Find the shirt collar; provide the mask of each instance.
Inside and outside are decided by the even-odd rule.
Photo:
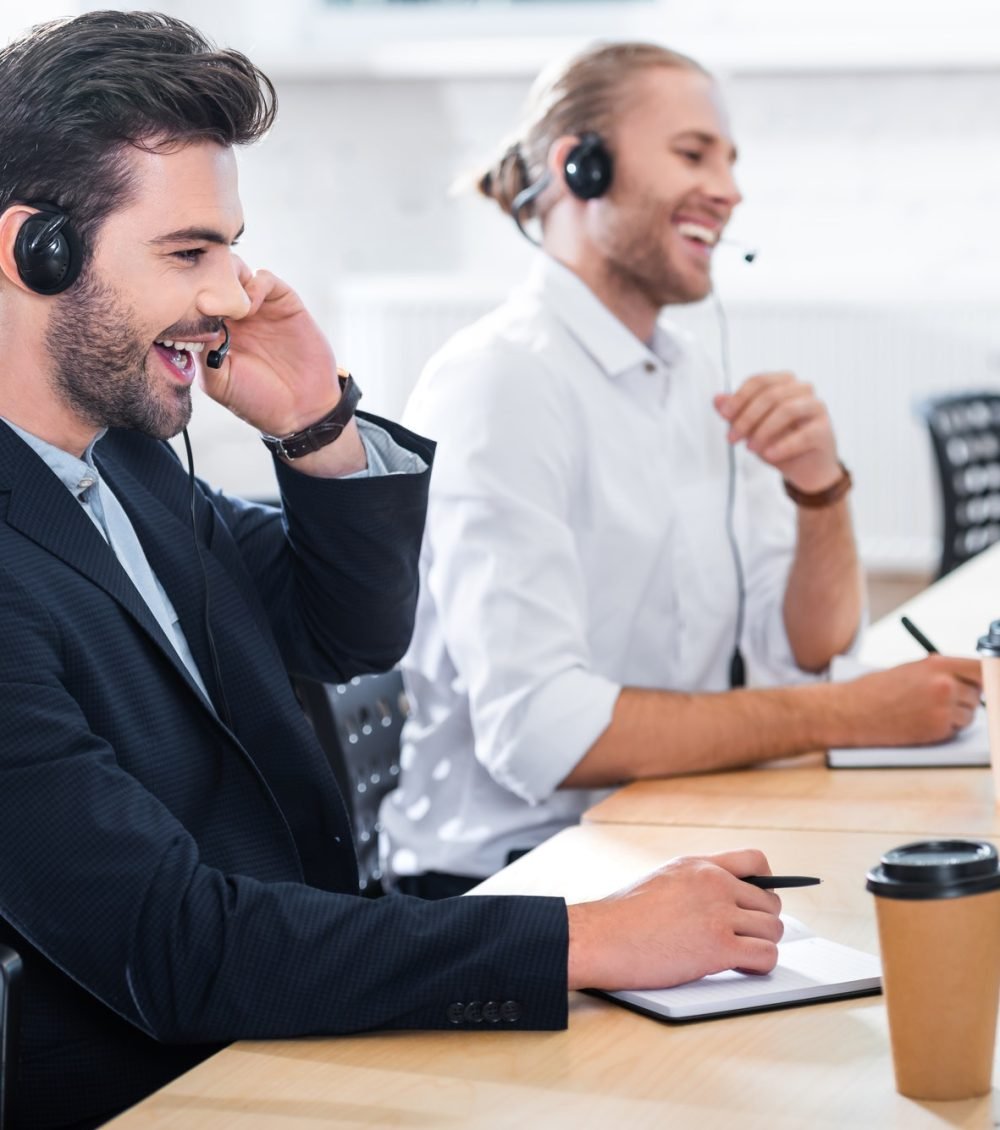
[[[3,417],[0,418],[32,448],[74,496],[78,496],[100,478],[93,457],[93,450],[96,444],[106,433],[106,428],[99,431],[84,452],[81,459],[36,436]]]
[[[639,365],[653,363],[658,370],[665,364],[670,367],[679,361],[683,353],[681,341],[668,325],[656,324],[651,347],[639,339],[613,314],[575,273],[545,253],[537,257],[526,284],[560,320],[609,377],[617,377]]]

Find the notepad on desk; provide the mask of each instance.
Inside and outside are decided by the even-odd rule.
[[[982,767],[990,764],[986,711],[979,706],[969,726],[947,741],[925,745],[846,748],[828,750],[827,765],[833,768]],[[847,681],[876,670],[859,663],[850,657],[835,657],[831,665],[831,678],[836,681]]]
[[[801,921],[782,914],[786,932],[778,946],[778,964],[771,973],[763,975],[726,971],[675,987],[655,990],[629,990],[602,994],[647,1014],[670,1020],[692,1020],[781,1007],[802,1003],[874,993],[881,990],[879,959],[871,954],[816,936]]]

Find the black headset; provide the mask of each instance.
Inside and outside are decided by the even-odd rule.
[[[566,156],[563,166],[563,178],[571,193],[579,199],[590,200],[605,195],[612,184],[614,166],[612,157],[600,136],[593,132],[584,132]],[[511,202],[511,212],[520,232],[532,243],[539,243],[526,231],[521,214],[551,183],[551,175],[547,170],[539,180],[520,191]],[[523,165],[523,159],[518,151],[518,160]]]
[[[14,257],[20,279],[33,291],[46,296],[58,294],[69,288],[78,278],[83,262],[83,249],[81,241],[67,214],[57,207],[46,202],[32,201],[29,206],[38,210],[22,223],[15,240]]]
[[[567,154],[563,168],[565,182],[573,195],[584,200],[594,199],[606,194],[611,185],[613,177],[613,163],[611,155],[598,134],[586,131],[580,136],[580,140]]]

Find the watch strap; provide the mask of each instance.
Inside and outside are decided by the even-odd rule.
[[[832,485],[818,492],[807,492],[800,490],[784,479],[784,489],[789,498],[799,506],[810,509],[818,509],[828,507],[838,502],[846,495],[853,485],[853,481],[849,471],[842,462],[838,464],[842,474]]]
[[[341,390],[341,398],[331,412],[303,430],[281,437],[265,434],[261,435],[262,442],[274,454],[288,460],[293,460],[319,450],[336,440],[353,417],[362,393],[349,372],[338,367],[338,378]]]

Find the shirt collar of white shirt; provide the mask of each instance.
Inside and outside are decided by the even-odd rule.
[[[675,365],[682,359],[684,348],[679,334],[667,324],[656,324],[651,346],[642,341],[615,316],[574,272],[545,253],[536,258],[525,289],[539,298],[568,329],[609,378],[616,378],[640,366],[653,365],[658,373]]]

